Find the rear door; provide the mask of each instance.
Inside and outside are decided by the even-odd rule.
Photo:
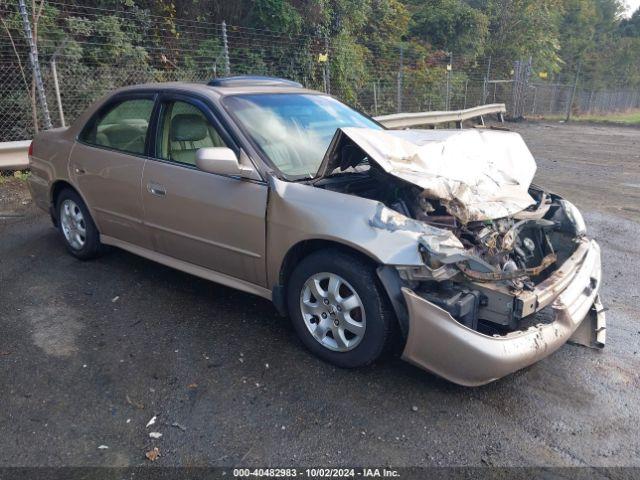
[[[143,224],[141,189],[142,174],[149,146],[150,123],[155,100],[154,94],[126,94],[115,97],[101,108],[89,121],[80,134],[70,156],[70,177],[74,180],[91,211],[101,234],[147,248],[151,248],[151,240]]]
[[[145,222],[153,239],[154,247],[159,253],[259,285],[265,285],[265,219],[268,188],[265,182],[203,172],[195,166],[196,150],[206,147],[229,147],[239,154],[239,147],[223,128],[208,105],[196,98],[180,94],[163,94],[159,100],[157,127],[154,137],[154,153],[145,166],[142,183],[142,193]]]

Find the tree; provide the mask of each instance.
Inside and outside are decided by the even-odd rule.
[[[558,71],[562,65],[558,53],[560,49],[559,32],[559,25],[562,15],[563,7],[562,0],[472,0],[468,3],[481,10],[489,17],[489,39],[487,51],[494,59],[494,65],[498,66],[498,60],[502,59],[511,62],[517,59],[532,57],[535,64],[540,68],[551,71]],[[510,63],[502,67],[510,69]]]
[[[620,24],[620,34],[624,37],[640,37],[640,8],[638,8],[632,15],[629,19],[623,19]]]
[[[611,78],[610,70],[612,58],[621,53],[618,48],[619,28],[623,6],[619,0],[565,0],[560,30],[560,39],[561,47],[560,54],[563,64],[562,72],[566,78],[573,77],[580,64],[582,84],[600,85],[605,78]]]
[[[410,35],[430,45],[436,49],[456,52],[457,54],[469,57],[475,57],[481,55],[484,51],[488,34],[488,28],[489,20],[487,15],[465,3],[458,0],[431,0],[426,2],[413,0],[410,3],[410,10],[412,15],[409,30]]]

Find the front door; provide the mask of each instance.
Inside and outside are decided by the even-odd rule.
[[[147,136],[154,103],[154,95],[137,94],[123,97],[117,97],[102,108],[88,123],[81,133],[72,151],[70,159],[70,175],[87,204],[101,234],[146,248],[151,248],[151,242],[147,231],[143,224],[142,201],[140,188],[144,166],[146,160]]]
[[[196,150],[206,147],[229,147],[238,152],[238,147],[222,129],[208,106],[196,99],[181,95],[166,95],[161,98],[155,140],[155,159],[149,159],[145,167],[142,182],[142,194],[146,225],[150,232],[155,248],[159,253],[259,285],[265,285],[265,216],[268,188],[263,182],[207,173],[198,169],[195,163]]]

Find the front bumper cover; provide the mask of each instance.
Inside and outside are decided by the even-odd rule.
[[[538,325],[502,336],[489,336],[466,327],[458,322],[446,311],[406,288],[402,289],[409,315],[409,330],[407,340],[402,356],[407,361],[458,384],[469,386],[483,385],[541,360],[569,341],[600,348],[604,345],[606,328],[604,311],[598,297],[601,280],[600,248],[596,242],[585,239],[581,241],[573,255],[553,274],[536,288],[537,311],[551,304],[554,316],[552,322]]]

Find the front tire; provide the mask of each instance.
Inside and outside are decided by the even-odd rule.
[[[293,272],[288,283],[287,296],[289,314],[297,334],[308,349],[321,358],[340,367],[349,368],[360,367],[374,362],[390,343],[394,319],[385,294],[377,278],[374,265],[354,255],[335,249],[328,249],[313,253],[299,263]]]
[[[101,252],[101,244],[99,240],[99,233],[91,216],[85,204],[80,196],[74,191],[70,189],[65,189],[58,196],[56,203],[56,211],[58,228],[67,249],[74,256],[82,260],[87,260],[95,257]]]

